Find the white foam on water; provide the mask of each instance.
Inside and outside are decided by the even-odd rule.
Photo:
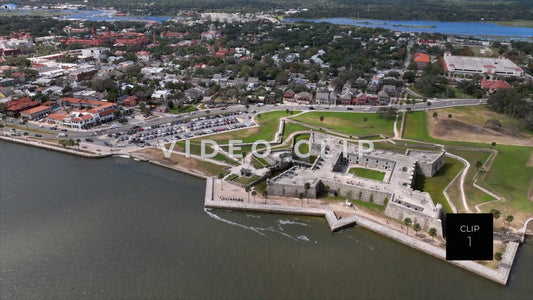
[[[301,236],[297,236],[297,239],[304,241],[310,242],[308,241],[310,241],[309,238],[304,235],[299,235]]]
[[[211,212],[204,208],[204,212],[205,212],[211,217],[216,220],[221,221],[228,224],[246,229],[253,231],[257,233],[262,236],[266,236],[265,234],[260,231],[260,229],[254,227],[248,226],[238,223],[225,219]]]

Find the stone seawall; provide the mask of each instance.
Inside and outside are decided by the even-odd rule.
[[[243,201],[215,200],[214,183],[215,179],[208,177],[206,183],[206,189],[204,203],[205,208],[212,208],[272,213],[313,216],[321,216],[325,217],[332,232],[356,224],[358,226],[372,231],[433,256],[446,261],[446,252],[444,248],[437,247],[427,243],[413,236],[398,231],[357,215],[352,215],[339,219],[333,210],[325,209],[304,207],[254,203],[248,203]],[[447,261],[452,264],[472,272],[502,285],[506,285],[509,277],[519,244],[514,242],[509,242],[506,247],[499,269],[492,269],[484,266],[473,261]]]
[[[38,147],[54,151],[62,152],[87,158],[101,158],[108,157],[114,155],[121,153],[111,153],[105,154],[86,151],[63,147],[58,144],[58,145],[41,141],[27,140],[28,139],[10,137],[6,136],[1,136],[0,134],[0,139],[6,141],[13,142],[30,146]]]

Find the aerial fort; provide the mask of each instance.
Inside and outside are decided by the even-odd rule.
[[[291,164],[287,170],[267,182],[267,194],[285,197],[299,197],[303,192],[306,198],[317,198],[323,196],[334,195],[382,205],[386,206],[385,215],[401,221],[408,217],[420,224],[424,231],[434,227],[442,237],[441,212],[442,207],[439,203],[435,205],[429,193],[413,190],[414,181],[416,174],[421,174],[427,177],[433,176],[445,163],[445,152],[430,151],[408,150],[403,154],[378,150],[362,154],[356,145],[345,146],[340,138],[313,132],[310,136],[310,157],[315,158],[313,162],[307,161],[295,155],[290,155],[290,149],[284,153],[276,152],[271,155],[273,159],[277,159],[280,164]],[[356,175],[358,170],[368,170],[377,176],[366,176],[371,178],[367,178]]]

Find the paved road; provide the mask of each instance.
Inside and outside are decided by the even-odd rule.
[[[127,124],[116,124],[116,128],[108,127],[102,127],[95,129],[80,131],[68,129],[68,138],[83,140],[88,137],[93,137],[95,131],[98,131],[102,136],[93,142],[103,145],[105,141],[110,142],[115,139],[106,135],[127,131],[135,126],[139,126],[144,127],[158,125],[190,118],[199,117],[216,114],[221,114],[229,112],[248,111],[250,114],[243,116],[246,118],[258,113],[279,110],[305,110],[328,111],[345,112],[376,113],[381,106],[352,106],[334,105],[330,106],[324,105],[302,105],[296,104],[270,105],[250,105],[248,109],[243,105],[239,105],[229,106],[225,108],[216,108],[175,115],[167,114],[163,116],[150,118],[145,120],[136,119]],[[389,106],[403,111],[410,109],[413,111],[421,111],[429,109],[464,106],[471,105],[486,104],[486,99],[439,99],[435,100],[428,100],[429,106],[426,102],[422,102],[414,104],[406,104],[402,105],[394,104]],[[55,130],[50,130],[50,124],[45,123],[29,122],[27,126],[28,130],[32,136],[35,134],[32,130],[40,131],[44,138],[56,138],[61,131]],[[26,127],[26,125],[20,125],[18,120],[8,119],[10,123],[22,127]],[[3,128],[4,132],[10,129]],[[39,128],[41,124],[45,127]]]

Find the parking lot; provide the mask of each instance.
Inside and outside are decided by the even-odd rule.
[[[106,141],[107,146],[124,147],[127,145],[135,144],[141,147],[155,145],[161,142],[167,142],[187,139],[200,136],[212,134],[254,126],[255,124],[246,116],[241,113],[226,113],[177,121],[169,122],[164,124],[144,127],[136,126],[129,130],[112,134],[108,134],[107,138],[113,138],[113,141]],[[107,140],[104,135],[103,139]]]

